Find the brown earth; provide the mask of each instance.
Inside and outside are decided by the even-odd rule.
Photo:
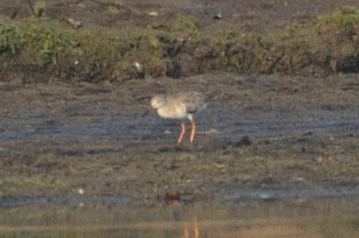
[[[14,77],[0,84],[1,123],[0,128],[0,193],[1,197],[14,196],[58,196],[83,194],[88,195],[125,195],[142,202],[154,202],[155,198],[168,199],[197,200],[219,197],[227,191],[242,188],[291,187],[298,188],[320,186],[356,185],[359,181],[359,93],[358,74],[332,75],[325,78],[300,77],[275,75],[265,76],[256,75],[246,76],[218,73],[213,75],[205,74],[186,78],[170,79],[165,77],[154,79],[132,80],[120,83],[103,83],[99,84],[73,83],[23,84],[23,79]],[[122,1],[116,5],[100,4],[96,1],[52,1],[45,13],[47,17],[58,19],[69,17],[81,20],[85,28],[100,27],[118,28],[139,25],[145,26],[150,21],[158,21],[171,12],[181,11],[201,17],[202,26],[208,28],[239,27],[249,31],[267,31],[284,26],[289,22],[309,22],[319,14],[330,12],[344,5],[357,5],[357,1],[260,1],[228,1],[225,5],[220,1],[183,1],[176,3],[154,0],[145,4],[140,1]],[[146,118],[140,116],[149,103],[146,97],[159,92],[169,92],[190,89],[205,92],[219,92],[218,98],[204,111],[198,115],[199,134],[194,144],[175,145],[178,130],[177,122],[163,120],[151,115]],[[28,6],[22,1],[5,1],[1,3],[0,12],[10,17],[24,17],[30,14]],[[150,17],[147,12],[158,11],[160,18]],[[220,13],[223,19],[217,20],[212,18]]]
[[[72,18],[81,21],[86,28],[106,27],[117,29],[135,26],[145,26],[154,23],[159,23],[165,21],[171,14],[180,12],[193,15],[199,17],[202,27],[215,29],[222,28],[236,28],[243,29],[247,31],[264,32],[287,26],[290,22],[301,23],[309,23],[319,15],[327,14],[336,10],[344,6],[358,6],[357,0],[344,0],[340,1],[330,0],[323,1],[319,0],[291,0],[287,1],[277,0],[232,0],[223,2],[219,0],[189,0],[183,1],[161,0],[153,0],[144,2],[140,0],[110,1],[112,0],[68,0],[38,1],[32,0],[34,7],[42,2],[46,2],[44,15],[52,19]],[[29,16],[33,14],[26,0],[3,0],[0,4],[0,13],[4,15],[15,19]],[[150,12],[157,12],[157,16],[151,16]],[[215,19],[218,14],[222,15],[220,20]]]

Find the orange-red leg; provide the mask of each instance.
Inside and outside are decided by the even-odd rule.
[[[194,120],[191,120],[192,128],[191,127],[190,142],[192,143],[194,140],[196,133],[196,125]]]
[[[194,229],[194,236],[195,238],[199,238],[200,234],[199,227],[196,221]]]
[[[184,230],[183,238],[190,238],[189,233],[189,231],[186,227]]]
[[[192,235],[194,236],[190,236],[190,232],[188,228],[186,226],[184,229],[183,238],[188,238],[192,237],[195,238],[199,238],[200,236],[200,230],[198,225],[197,222],[196,222],[193,229],[193,233],[192,232],[191,230],[191,234],[194,234]]]
[[[181,122],[181,131],[180,135],[178,139],[178,142],[176,143],[180,144],[182,142],[184,135],[186,131],[185,123],[183,122]]]

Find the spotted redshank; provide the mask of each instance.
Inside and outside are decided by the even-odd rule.
[[[191,144],[194,140],[196,135],[196,124],[194,118],[194,114],[199,111],[205,108],[208,100],[212,97],[207,97],[203,94],[198,92],[181,92],[173,94],[165,94],[157,95],[153,96],[150,102],[151,108],[155,109],[160,117],[164,118],[177,119],[181,120],[180,124],[181,128],[181,132],[176,143],[180,144],[183,140],[184,136],[186,132],[185,119],[189,119],[191,123],[191,127],[190,140]]]

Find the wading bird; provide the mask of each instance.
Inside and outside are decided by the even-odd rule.
[[[205,108],[208,101],[213,96],[205,96],[204,94],[197,92],[181,92],[173,94],[164,94],[156,95],[151,98],[150,105],[151,109],[156,110],[159,116],[163,118],[177,119],[181,120],[180,124],[181,128],[181,132],[176,143],[180,144],[183,140],[184,136],[186,132],[185,119],[189,119],[191,123],[190,141],[191,143],[194,141],[196,134],[196,124],[194,118],[194,114],[199,111]],[[148,110],[144,115],[145,115],[150,111]]]

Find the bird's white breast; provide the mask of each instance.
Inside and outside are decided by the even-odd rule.
[[[159,115],[160,116],[164,118],[183,119],[188,118],[188,114],[186,110],[186,106],[184,104],[180,103],[176,104],[173,104],[164,106],[158,109],[157,111]]]

